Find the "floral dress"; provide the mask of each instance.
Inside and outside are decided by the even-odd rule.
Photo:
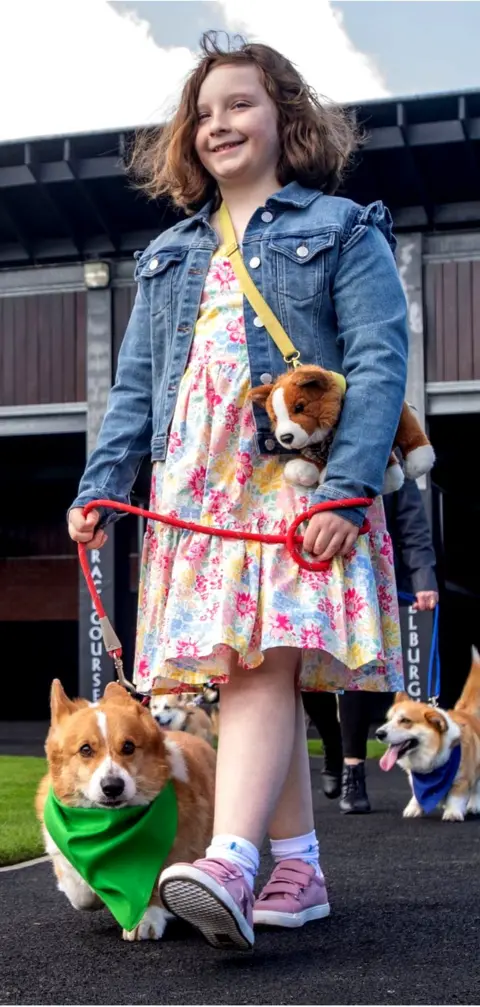
[[[224,539],[183,531],[154,522],[147,524],[141,567],[135,677],[136,687],[143,692],[160,684],[192,690],[208,682],[227,682],[233,660],[256,673],[268,648],[286,646],[302,650],[300,683],[303,690],[350,690],[391,691],[403,688],[401,644],[391,539],[386,530],[383,504],[380,497],[369,507],[370,534],[360,535],[349,558],[336,558],[325,572],[303,571],[290,557],[284,546]],[[293,518],[312,504],[312,491],[286,484],[282,474],[288,456],[266,458],[256,453],[254,416],[249,400],[250,374],[243,318],[243,297],[230,264],[220,248],[213,258],[207,275],[188,366],[182,379],[170,433],[166,461],[153,465],[150,507],[155,511],[211,526],[284,535]]]

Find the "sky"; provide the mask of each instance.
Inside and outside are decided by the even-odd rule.
[[[195,61],[195,52],[201,32],[212,28],[232,32],[238,31],[252,39],[268,42],[293,60],[316,91],[338,101],[353,102],[396,96],[480,87],[480,60],[477,53],[480,36],[480,1],[471,0],[274,0],[228,0],[34,0],[0,0],[0,140],[133,127],[162,120],[174,109],[182,83]]]

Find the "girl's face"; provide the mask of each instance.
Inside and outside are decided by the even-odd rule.
[[[264,88],[258,71],[254,65],[226,65],[214,68],[207,76],[200,89],[198,100],[198,124],[195,145],[196,151],[204,167],[219,185],[244,184],[269,176],[275,178],[279,154],[276,108]]]

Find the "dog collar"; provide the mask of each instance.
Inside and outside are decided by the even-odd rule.
[[[158,796],[149,805],[120,808],[84,808],[67,806],[61,803],[50,788],[44,810],[44,822],[47,831],[63,855],[105,904],[121,927],[128,931],[135,929],[142,918],[149,903],[156,880],[171,850],[177,833],[178,815],[176,794],[173,782],[169,780]]]
[[[458,743],[453,749],[446,763],[429,773],[418,773],[412,772],[412,786],[414,795],[423,811],[427,814],[434,810],[448,793],[456,776],[460,764],[461,754],[461,748]]]
[[[328,371],[334,379],[337,385],[342,393],[342,396],[346,394],[347,385],[346,384],[346,380],[344,376],[338,372],[332,371]]]

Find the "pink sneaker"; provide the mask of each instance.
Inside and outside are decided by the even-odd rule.
[[[281,861],[275,868],[269,881],[256,900],[253,909],[253,923],[257,924],[293,928],[302,926],[306,922],[326,917],[331,912],[324,880],[317,876],[313,867],[299,859]]]
[[[240,869],[228,860],[219,859],[199,859],[192,864],[180,863],[170,866],[162,872],[159,882],[159,893],[166,909],[181,919],[196,927],[213,947],[246,951],[251,950],[254,943],[252,912],[253,904],[253,894]]]

